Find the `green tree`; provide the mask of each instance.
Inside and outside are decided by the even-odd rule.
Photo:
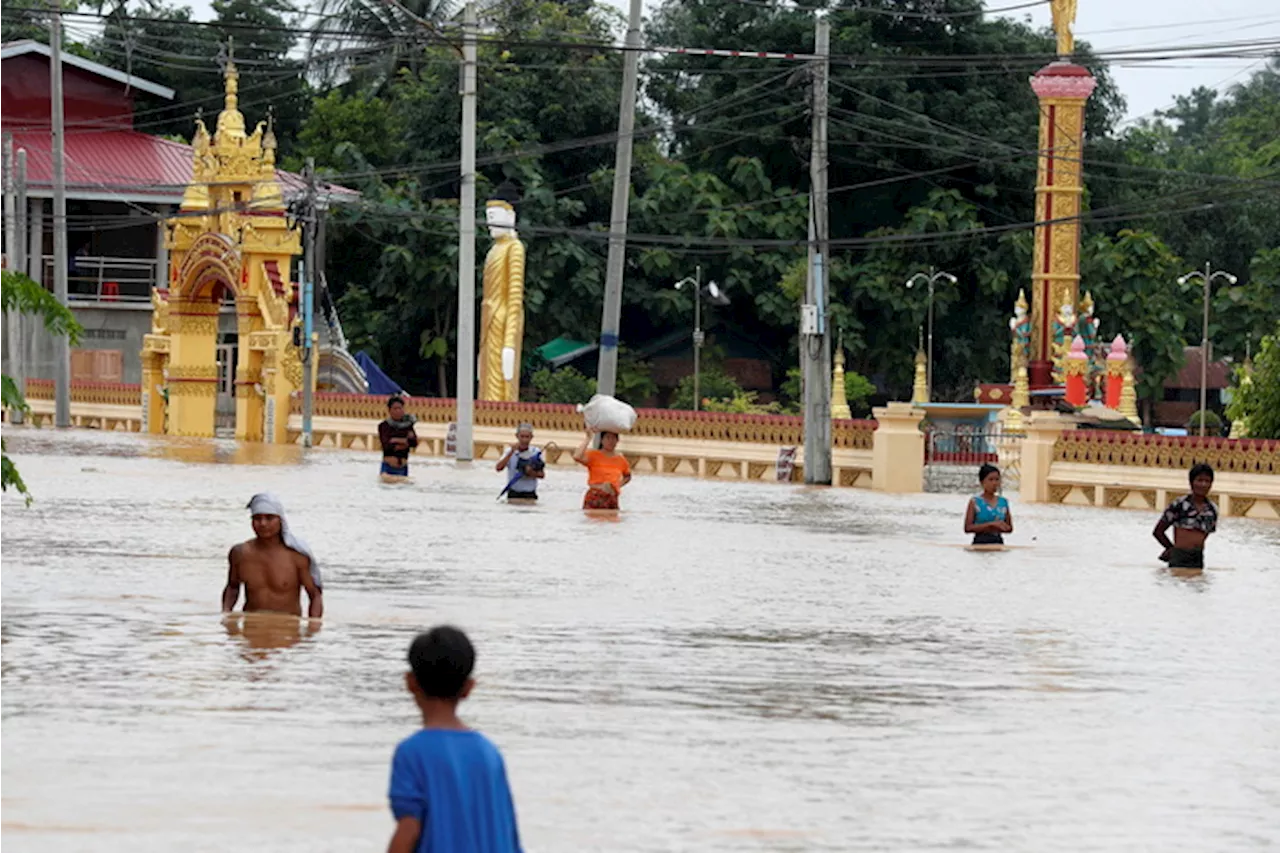
[[[1097,314],[1102,321],[1099,338],[1110,341],[1117,334],[1123,334],[1129,345],[1131,355],[1140,367],[1136,390],[1140,401],[1148,405],[1162,399],[1164,382],[1184,365],[1186,315],[1198,305],[1191,293],[1193,285],[1178,285],[1177,279],[1183,270],[1183,261],[1155,234],[1124,229],[1114,237],[1098,234],[1087,237],[1081,245],[1081,290],[1093,292]]]
[[[704,401],[716,400],[721,401],[743,398],[746,393],[739,383],[720,368],[714,366],[708,367],[704,365],[699,380],[699,392]],[[694,409],[694,377],[691,373],[680,380],[670,402],[670,408],[690,410]]]
[[[1228,408],[1228,417],[1243,422],[1245,435],[1252,438],[1280,439],[1280,322],[1276,322],[1273,333],[1264,337],[1254,360],[1251,373],[1242,368],[1237,373],[1238,384]]]
[[[139,93],[135,127],[150,133],[191,139],[197,114],[203,111],[210,126],[225,101],[222,63],[230,44],[239,74],[239,107],[251,124],[272,112],[281,158],[290,155],[309,103],[310,91],[302,63],[290,56],[296,40],[291,30],[297,11],[287,0],[213,0],[214,21],[207,25],[196,23],[190,7],[165,4],[164,0],[121,0],[108,11],[102,32],[90,45],[96,61],[175,89],[173,102]]]
[[[4,314],[16,313],[39,317],[51,335],[67,337],[73,345],[79,342],[82,328],[68,309],[57,301],[50,292],[24,274],[5,269],[0,275],[0,301]],[[6,491],[11,487],[25,496],[29,505],[31,496],[17,468],[8,456],[4,440],[0,439],[0,488]],[[3,407],[11,412],[20,411],[25,413],[29,411],[23,392],[10,376],[4,374],[0,379]]]
[[[596,380],[589,378],[573,367],[564,367],[559,369],[543,368],[532,373],[531,381],[538,397],[538,402],[577,404],[585,404],[596,392]]]

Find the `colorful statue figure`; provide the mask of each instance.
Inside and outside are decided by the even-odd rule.
[[[1018,299],[1015,305],[1015,313],[1009,322],[1012,337],[1011,352],[1011,382],[1015,379],[1018,366],[1024,366],[1028,363],[1032,326],[1028,311],[1028,305],[1024,291],[1020,289]]]
[[[486,204],[486,217],[494,243],[487,255],[484,263],[478,380],[479,387],[478,400],[519,401],[519,378],[524,322],[523,294],[526,248],[516,235],[514,203],[517,199],[516,187],[504,181]]]
[[[1074,50],[1074,37],[1073,30],[1077,9],[1078,0],[1050,0],[1052,25],[1056,35],[1057,45],[1057,51],[1060,58],[1065,59],[1071,56]]]
[[[1079,304],[1080,312],[1077,322],[1076,333],[1083,341],[1085,346],[1084,351],[1089,362],[1088,385],[1091,390],[1101,374],[1100,363],[1101,359],[1106,357],[1098,353],[1098,337],[1097,332],[1100,321],[1094,317],[1094,303],[1091,296],[1091,292],[1087,291]]]
[[[1061,384],[1065,381],[1064,365],[1066,357],[1069,353],[1072,340],[1076,333],[1077,322],[1074,308],[1071,304],[1065,303],[1060,307],[1057,317],[1052,325],[1053,341],[1052,349],[1053,357],[1053,378],[1056,383]]]

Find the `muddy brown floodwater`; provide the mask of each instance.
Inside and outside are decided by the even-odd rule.
[[[1224,851],[1269,849],[1280,837],[1280,525],[1227,519],[1210,542],[1208,572],[1175,577],[1157,563],[1149,513],[1015,504],[1017,550],[967,553],[960,530],[965,499],[638,476],[616,522],[583,517],[579,472],[551,470],[536,508],[494,503],[504,479],[484,463],[464,471],[441,461],[417,461],[412,486],[380,486],[375,454],[150,440],[134,436],[11,430],[9,443],[37,500],[28,510],[9,493],[3,501],[3,840],[6,851],[342,851],[384,849],[392,825],[385,799],[391,748],[416,727],[414,707],[402,688],[405,648],[416,630],[446,620],[466,628],[478,646],[477,688],[463,715],[505,750],[526,848],[532,851]],[[251,535],[245,501],[264,488],[282,496],[293,528],[316,548],[326,572],[326,617],[317,633],[280,618],[221,621],[218,608],[228,546]]]

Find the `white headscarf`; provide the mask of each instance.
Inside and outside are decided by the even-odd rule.
[[[281,538],[285,546],[307,557],[312,577],[317,587],[322,587],[321,573],[316,559],[306,542],[290,532],[283,506],[279,498],[270,493],[259,493],[252,497],[247,507],[252,515],[274,515],[281,519]]]

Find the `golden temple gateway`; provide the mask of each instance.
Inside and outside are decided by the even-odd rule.
[[[212,136],[199,118],[193,140],[193,179],[184,194],[179,213],[167,222],[166,244],[169,251],[169,288],[153,295],[152,332],[145,337],[142,353],[142,416],[144,433],[214,437],[216,424],[218,315],[225,300],[234,300],[239,345],[234,378],[235,438],[242,440],[286,443],[290,397],[303,386],[302,361],[292,338],[297,319],[297,285],[291,281],[291,261],[301,252],[299,228],[289,224],[275,166],[276,140],[271,128],[261,121],[250,135],[237,105],[238,72],[232,60],[225,68],[225,103]]]

